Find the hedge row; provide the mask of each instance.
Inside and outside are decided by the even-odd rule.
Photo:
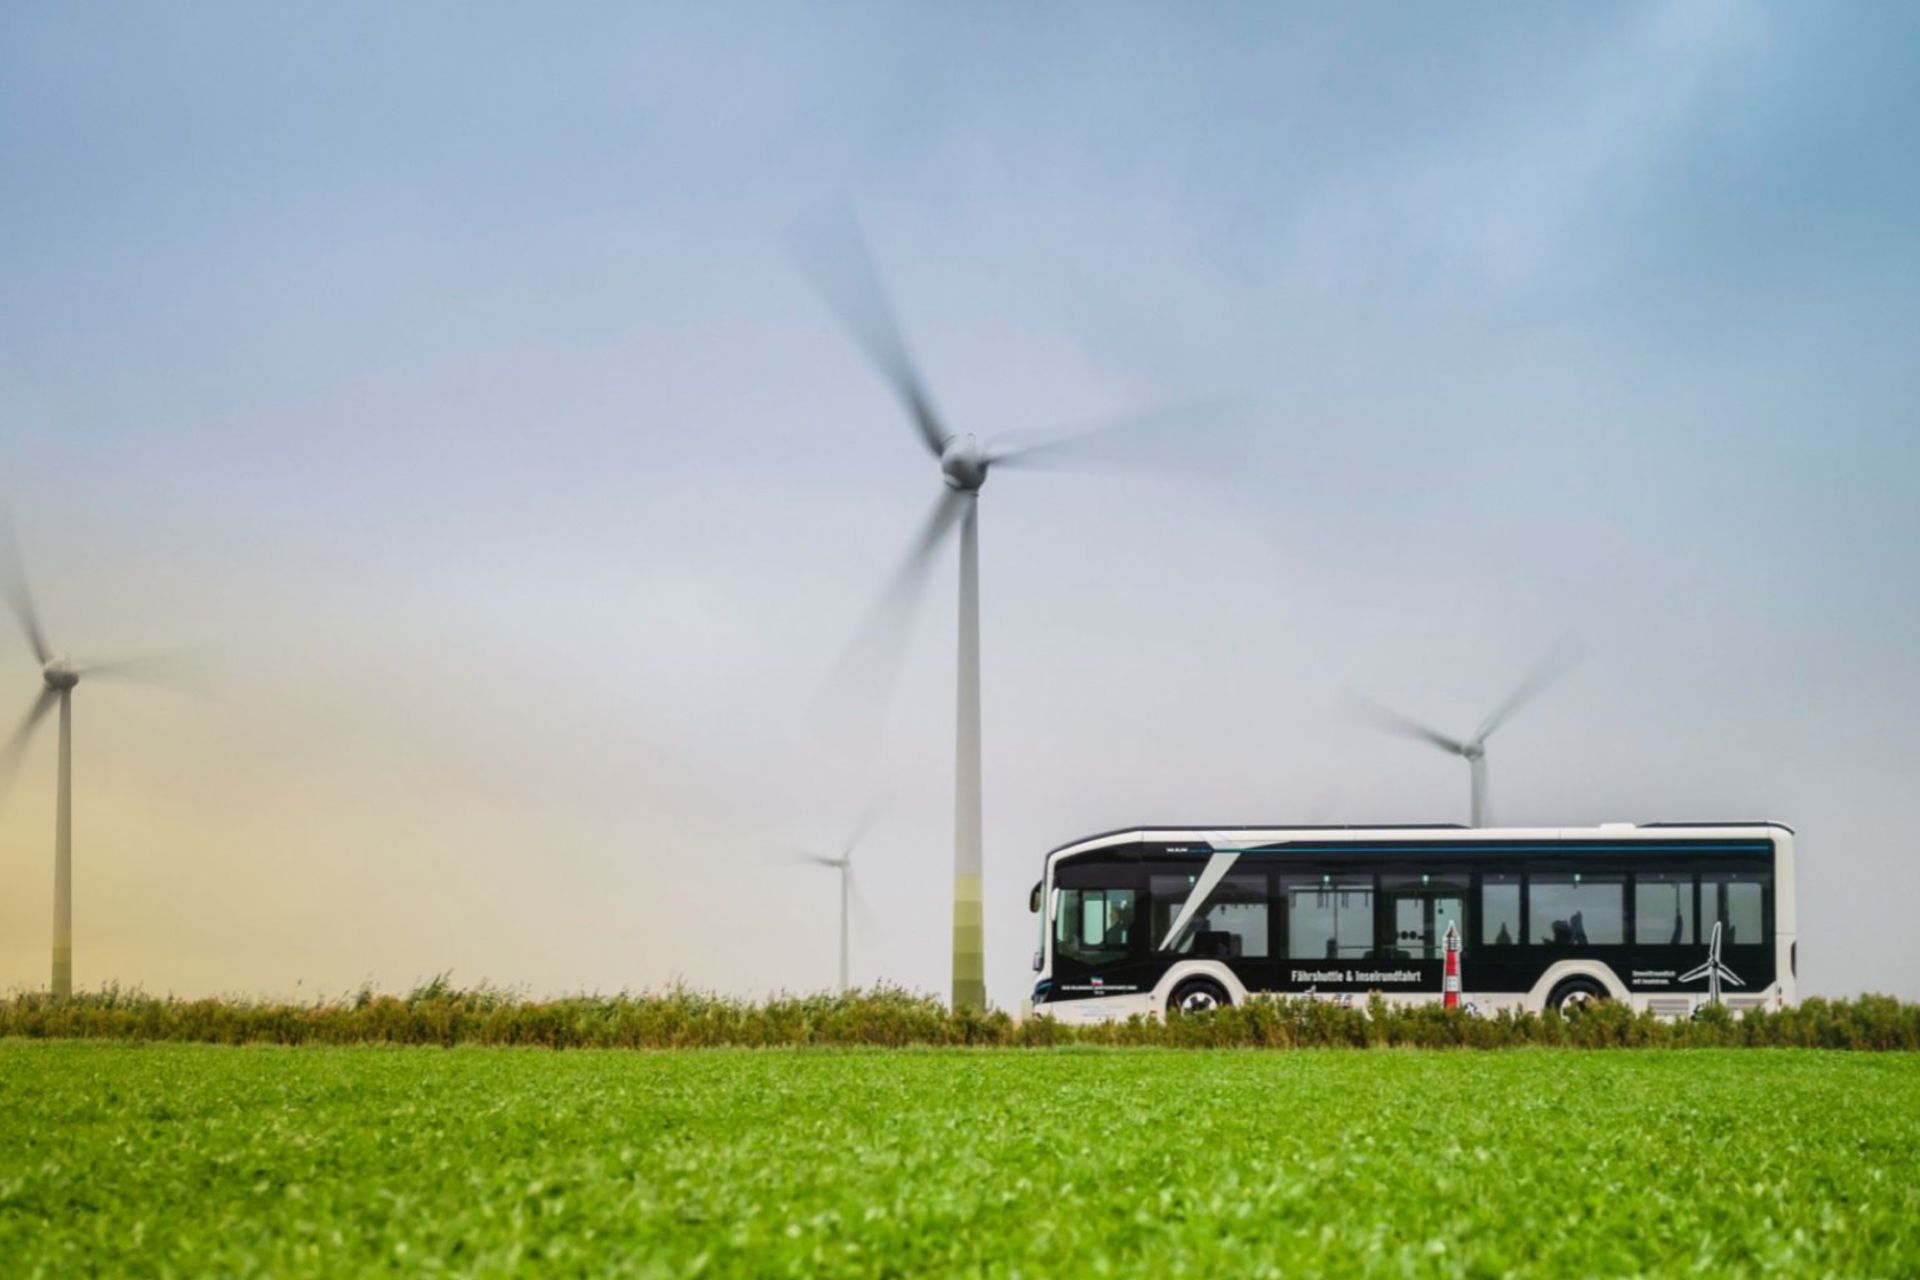
[[[782,997],[758,1003],[682,990],[653,994],[533,1000],[486,988],[462,990],[437,980],[401,997],[364,990],[346,999],[297,1004],[221,999],[184,1000],[113,989],[62,999],[27,993],[0,1001],[0,1036],[253,1044],[349,1044],[534,1046],[554,1049],[821,1046],[948,1046],[1027,1047],[1094,1045],[1212,1048],[1397,1047],[1499,1049],[1538,1046],[1593,1048],[1791,1047],[1860,1050],[1920,1050],[1920,1006],[1873,994],[1839,1002],[1813,998],[1794,1008],[1734,1015],[1716,1007],[1689,1021],[1667,1021],[1602,1002],[1572,1014],[1475,1016],[1434,1006],[1401,1007],[1375,999],[1365,1006],[1266,998],[1202,1015],[1089,1026],[1071,1025],[1043,1017],[1017,1020],[1002,1011],[952,1011],[933,998],[888,988],[842,995]]]

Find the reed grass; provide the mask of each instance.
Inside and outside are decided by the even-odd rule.
[[[1206,1014],[1089,1025],[947,1008],[933,997],[886,986],[851,993],[783,996],[756,1002],[677,987],[658,992],[534,999],[490,987],[457,988],[443,976],[400,996],[363,989],[347,997],[302,1003],[238,999],[182,999],[111,987],[62,999],[26,992],[0,1000],[0,1037],[234,1044],[366,1044],[631,1049],[840,1046],[1029,1048],[1080,1045],[1204,1048],[1611,1048],[1793,1047],[1850,1050],[1920,1050],[1920,1005],[1872,994],[1845,1000],[1809,999],[1790,1009],[1735,1014],[1710,1008],[1693,1020],[1671,1021],[1602,1002],[1566,1017],[1505,1012],[1483,1017],[1433,1006],[1401,1007],[1376,999],[1355,1008],[1303,999],[1263,998]]]

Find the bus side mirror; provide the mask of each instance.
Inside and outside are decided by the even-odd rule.
[[[1040,911],[1043,882],[1036,882],[1031,889],[1029,899],[1029,912],[1036,914]]]

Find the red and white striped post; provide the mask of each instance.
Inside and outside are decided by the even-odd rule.
[[[1455,924],[1450,922],[1444,937],[1445,964],[1443,986],[1443,1006],[1450,1009],[1459,1007],[1461,991],[1460,960],[1460,940]]]

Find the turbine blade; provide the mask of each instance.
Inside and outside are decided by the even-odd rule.
[[[843,858],[850,862],[853,852],[860,845],[871,828],[883,804],[882,798],[876,796],[863,812],[843,846]]]
[[[855,739],[870,740],[883,718],[897,678],[911,624],[924,589],[933,555],[959,518],[968,498],[955,490],[945,489],[824,687],[816,704],[815,715],[830,728]]]
[[[210,692],[216,674],[212,657],[204,649],[187,648],[158,651],[99,659],[90,659],[76,665],[76,673],[88,680],[103,680],[196,693]]]
[[[858,927],[858,932],[870,940],[877,935],[875,915],[861,890],[858,878],[849,870],[848,893],[853,921]]]
[[[839,867],[840,861],[796,846],[776,845],[768,848],[763,855],[766,861],[774,863],[817,865],[831,867]]]
[[[0,506],[0,593],[4,593],[38,662],[44,667],[52,658],[52,652],[40,623],[13,528],[10,513]]]
[[[0,752],[0,799],[9,791],[34,728],[52,709],[58,701],[59,694],[44,686]]]
[[[929,392],[911,356],[903,334],[857,222],[850,210],[836,209],[799,225],[791,238],[796,261],[827,304],[867,354],[903,404],[926,448],[938,459],[952,435],[941,420]]]
[[[1385,731],[1428,742],[1452,754],[1465,755],[1466,744],[1398,712],[1357,694],[1349,694],[1349,702],[1358,717]]]
[[[1570,636],[1558,642],[1486,719],[1476,731],[1471,741],[1482,742],[1523,707],[1560,679],[1579,662],[1583,652],[1577,640]]]
[[[985,452],[989,465],[1033,469],[1081,466],[1151,466],[1195,458],[1201,451],[1195,447],[1202,432],[1217,440],[1224,428],[1238,424],[1244,407],[1238,400],[1212,399],[1165,406],[1147,411],[1119,415],[1060,429],[1007,433],[988,443]]]

